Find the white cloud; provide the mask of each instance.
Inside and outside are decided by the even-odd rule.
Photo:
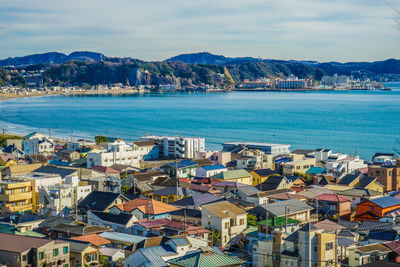
[[[285,59],[313,59],[325,61],[375,60],[396,57],[400,43],[400,33],[394,29],[393,12],[385,2],[380,0],[302,0],[282,0],[278,1],[264,0],[212,0],[185,1],[181,0],[154,0],[150,1],[124,0],[115,1],[97,0],[79,0],[59,1],[44,0],[32,1],[27,0],[21,1],[3,0],[0,10],[0,58],[50,51],[71,52],[75,50],[88,50],[102,52],[110,56],[128,56],[151,60],[161,60],[176,54],[199,51],[208,51],[229,56],[248,56]]]

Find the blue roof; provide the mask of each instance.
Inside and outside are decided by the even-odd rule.
[[[389,231],[374,231],[369,233],[368,239],[372,239],[381,240],[391,241],[398,240],[399,238],[399,236],[396,230],[391,230]]]
[[[190,160],[183,160],[181,161],[176,163],[174,162],[167,164],[169,166],[174,168],[178,168],[178,169],[190,167],[198,165],[198,163],[194,161]]]
[[[202,168],[205,170],[209,171],[212,170],[225,169],[226,167],[224,165],[220,164],[216,165],[204,166]]]
[[[148,238],[146,237],[133,235],[129,234],[114,232],[104,232],[98,235],[106,239],[123,242],[136,244]]]
[[[378,206],[382,207],[383,208],[391,207],[393,206],[400,205],[400,200],[391,196],[385,196],[380,198],[370,199],[370,201]]]
[[[50,159],[49,164],[53,165],[62,166],[68,166],[72,164],[71,162],[66,162],[58,160],[51,160]]]
[[[140,248],[138,251],[151,263],[156,265],[154,266],[168,266],[164,260],[163,261],[162,256],[173,255],[177,253],[173,251],[167,246],[166,247],[160,246],[153,246],[155,247]]]
[[[320,174],[325,172],[325,169],[321,167],[313,167],[315,166],[311,167],[305,172],[308,174]]]

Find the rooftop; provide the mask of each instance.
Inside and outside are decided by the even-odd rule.
[[[232,216],[236,216],[244,214],[246,214],[246,212],[240,208],[227,201],[220,201],[222,202],[218,202],[209,204],[203,206],[203,210],[205,209],[211,212],[221,218],[228,218]]]
[[[80,241],[90,242],[92,244],[96,246],[100,246],[108,244],[111,244],[111,242],[107,239],[97,234],[89,234],[87,235],[79,236],[71,238],[69,239]]]
[[[132,200],[125,203],[116,205],[121,211],[130,212],[136,209],[139,209],[142,213],[147,214],[161,214],[177,210],[178,208],[168,204],[155,200],[144,198],[137,198]]]

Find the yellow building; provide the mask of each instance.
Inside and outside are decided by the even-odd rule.
[[[33,204],[32,204],[35,200],[33,181],[17,180],[2,180],[0,183],[0,209],[1,213],[8,212],[31,212],[33,208]]]
[[[270,169],[255,169],[257,170],[252,170],[250,173],[252,177],[252,185],[255,186],[256,186],[262,183],[268,179],[271,176],[275,174],[277,174],[278,173]]]
[[[294,175],[294,173],[298,173],[305,174],[309,168],[314,166],[316,163],[316,159],[314,158],[304,158],[300,159],[295,159],[289,162],[283,164],[283,175]]]
[[[70,243],[70,259],[71,267],[90,266],[98,266],[99,262],[99,252],[98,248],[90,243],[86,243],[78,241],[71,241],[67,241]]]
[[[170,203],[190,196],[191,195],[191,191],[187,189],[179,187],[165,187],[167,188],[163,188],[153,191],[153,192],[151,196],[152,199],[165,203]]]

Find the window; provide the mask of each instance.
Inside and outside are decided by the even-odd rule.
[[[63,254],[67,254],[68,252],[68,246],[64,247],[63,248]]]
[[[97,261],[97,253],[94,253],[90,254],[86,255],[86,256],[85,258],[87,263],[94,261]]]
[[[379,175],[380,173],[380,171],[378,169],[376,172],[376,175]]]
[[[333,248],[333,243],[332,242],[328,242],[324,245],[326,246],[326,250],[332,250]]]
[[[28,260],[28,256],[27,255],[23,255],[22,260],[23,261],[27,261]]]
[[[240,225],[244,225],[244,219],[240,219]]]
[[[228,229],[229,227],[229,222],[226,222],[225,225],[225,229]]]
[[[44,252],[39,252],[38,257],[39,260],[42,260],[44,257]]]
[[[63,267],[69,267],[69,265],[68,264],[64,264]]]
[[[53,256],[58,256],[59,252],[58,254],[58,249],[53,249]]]

